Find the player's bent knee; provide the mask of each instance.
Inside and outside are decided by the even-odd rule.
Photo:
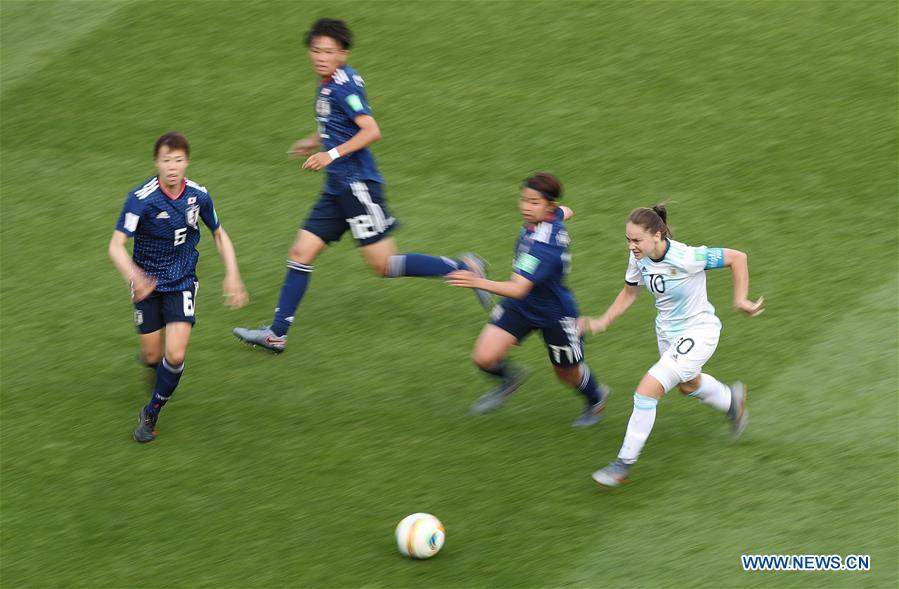
[[[386,260],[382,261],[378,260],[380,261],[370,263],[370,267],[373,273],[378,277],[387,277],[390,275],[388,273],[389,265]]]
[[[305,248],[295,245],[294,245],[289,248],[288,257],[292,261],[304,264],[312,264],[314,261],[314,256],[312,256],[307,252]]]
[[[170,366],[175,367],[181,366],[184,362],[185,358],[185,353],[170,353],[165,356],[166,361]]]
[[[485,351],[475,350],[471,357],[473,363],[479,368],[486,370],[494,367],[501,359],[496,357],[496,355]]]
[[[141,360],[145,365],[149,366],[153,366],[158,364],[162,359],[162,353],[155,351],[142,351],[141,356]]]

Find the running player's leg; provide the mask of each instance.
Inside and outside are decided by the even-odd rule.
[[[165,332],[164,327],[151,333],[140,335],[140,349],[138,357],[139,362],[146,368],[145,380],[151,389],[155,385],[156,371],[164,355],[164,334]]]
[[[279,296],[278,304],[271,325],[271,329],[276,336],[281,337],[286,335],[294,319],[295,313],[307,289],[314,266],[314,261],[327,245],[322,238],[308,230],[303,229],[298,232],[297,236],[288,253],[288,269]]]
[[[474,254],[466,254],[459,259],[413,253],[397,254],[396,245],[389,235],[398,225],[396,218],[391,215],[386,202],[383,187],[379,182],[351,182],[339,198],[341,209],[352,234],[359,244],[366,261],[376,275],[383,277],[435,277],[444,276],[456,270],[469,270],[482,277],[486,277],[484,261]],[[493,306],[492,296],[484,291],[474,289],[475,296],[485,309],[490,310]]]
[[[162,359],[164,352],[164,327],[148,334],[141,334],[140,339],[140,360],[142,364],[151,369],[155,369],[158,364]]]
[[[147,405],[141,409],[138,425],[133,434],[135,440],[142,443],[152,441],[156,436],[155,427],[160,410],[171,397],[179,383],[183,372],[186,351],[195,318],[196,282],[192,288],[179,292],[161,293],[161,301],[162,317],[165,322],[164,355],[156,370],[156,380],[152,396]]]
[[[692,329],[672,342],[659,338],[659,348],[662,353],[659,360],[642,379],[634,395],[634,407],[620,452],[617,459],[593,475],[594,480],[606,486],[615,486],[627,478],[632,466],[637,460],[654,424],[658,400],[669,390],[682,384],[688,388],[699,379],[701,369],[711,356],[716,348],[720,331],[719,325]]]
[[[668,374],[662,376],[664,383],[656,378],[663,372],[657,369],[658,363],[641,380],[634,394],[634,401],[632,413],[628,423],[623,443],[616,459],[602,469],[593,473],[593,480],[604,486],[617,486],[628,478],[632,465],[636,462],[652,430],[655,421],[657,404],[666,391],[677,384],[676,371],[668,369]]]
[[[138,361],[147,368],[146,375],[146,381],[151,390],[155,383],[157,367],[164,354],[164,323],[162,313],[162,293],[154,292],[140,302],[134,304],[134,322],[140,335]]]
[[[532,329],[520,314],[511,310],[507,312],[501,304],[495,308],[490,321],[482,330],[475,345],[471,359],[480,370],[500,381],[498,385],[482,396],[471,407],[472,412],[478,414],[485,413],[499,408],[505,401],[527,379],[527,372],[525,368],[508,363],[506,358],[510,349],[521,341]]]
[[[697,399],[725,414],[730,422],[734,438],[739,438],[745,430],[748,423],[748,412],[746,408],[746,388],[742,383],[736,382],[729,386],[721,382],[711,375],[702,372],[703,365],[708,362],[717,347],[720,334],[720,327],[716,325],[701,326],[691,330],[673,344],[671,352],[676,357],[683,380],[678,386],[681,393]]]
[[[606,386],[598,385],[589,368],[584,361],[583,341],[578,332],[575,317],[562,317],[549,326],[541,329],[544,342],[551,362],[558,378],[574,387],[585,399],[585,407],[573,425],[579,427],[594,425],[600,420],[608,393]]]
[[[147,411],[157,417],[163,407],[173,394],[179,383],[185,366],[186,351],[192,330],[192,323],[180,321],[171,323],[166,326],[165,354],[157,370],[157,379],[152,398],[147,406]]]
[[[701,373],[689,381],[679,384],[678,388],[683,394],[696,398],[720,411],[724,412],[730,424],[733,439],[739,439],[748,425],[749,415],[747,407],[747,401],[748,391],[744,384],[738,381],[728,385],[721,382],[709,374]]]
[[[298,233],[288,253],[287,270],[271,325],[259,328],[236,328],[232,331],[238,338],[248,344],[257,345],[278,353],[284,351],[287,341],[287,333],[293,321],[297,309],[307,290],[316,258],[330,242],[339,240],[348,227],[336,194],[323,193],[308,215],[303,227]]]

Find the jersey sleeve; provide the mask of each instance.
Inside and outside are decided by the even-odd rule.
[[[724,266],[724,252],[723,248],[710,248],[702,245],[698,247],[688,247],[681,262],[685,271],[691,274],[697,273],[709,269],[720,268]]]
[[[335,101],[339,108],[345,113],[348,118],[352,120],[361,115],[373,115],[367,100],[363,86],[355,79],[359,76],[354,74],[346,83],[336,86],[334,94]]]
[[[630,255],[625,277],[625,283],[630,286],[642,286],[644,283],[643,277],[637,265],[636,260],[633,254]]]
[[[200,203],[200,215],[204,223],[209,229],[211,232],[215,232],[220,226],[220,225],[211,196],[205,194]]]
[[[115,228],[129,237],[132,237],[137,229],[144,210],[144,201],[137,198],[132,191],[127,196]]]
[[[547,244],[538,242],[533,244],[528,251],[519,255],[514,264],[514,273],[522,276],[535,284],[541,284],[555,275],[559,274],[562,263],[561,256],[563,248],[551,246]]]

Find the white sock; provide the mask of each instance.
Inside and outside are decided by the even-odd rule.
[[[730,408],[732,395],[730,388],[710,375],[703,373],[701,376],[700,387],[688,396],[697,398],[704,403],[708,404],[723,412],[727,412]]]
[[[634,393],[634,408],[628,424],[624,441],[618,455],[619,459],[628,464],[634,464],[651,432],[655,420],[657,399]]]

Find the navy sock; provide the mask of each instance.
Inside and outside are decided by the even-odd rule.
[[[159,411],[171,397],[177,387],[182,375],[184,367],[184,362],[179,366],[171,366],[164,357],[157,369],[157,375],[153,395],[149,403],[146,408],[148,412],[158,416]]]
[[[414,253],[390,256],[387,277],[399,277],[403,276],[416,277],[430,277],[443,276],[456,270],[464,270],[469,269],[463,261],[440,256],[432,256]]]
[[[506,379],[509,375],[508,366],[504,359],[491,367],[487,368],[479,367],[482,371],[494,376],[498,377],[502,379]]]
[[[584,363],[583,368],[583,373],[577,387],[580,392],[587,398],[587,401],[592,405],[601,401],[598,387],[596,381],[591,372],[588,366]]]
[[[288,271],[281,289],[277,306],[271,327],[272,331],[279,336],[285,335],[294,319],[295,312],[306,291],[314,266],[288,260]]]

